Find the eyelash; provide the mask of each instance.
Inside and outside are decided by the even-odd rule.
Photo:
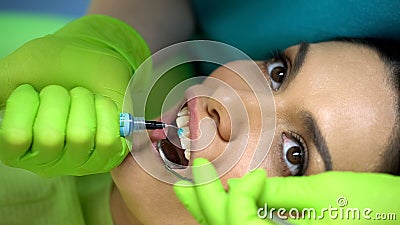
[[[282,50],[276,50],[272,52],[272,60],[276,59],[281,61],[283,62],[285,67],[288,68],[288,64],[289,60]],[[268,61],[270,61],[269,59]]]
[[[264,61],[264,74],[265,72],[267,78],[270,82],[270,86],[273,91],[278,91],[285,80],[288,73],[288,66],[290,63],[289,59],[286,56],[283,51],[281,51],[277,50],[272,53],[272,58],[269,60]]]
[[[300,135],[295,132],[291,131],[289,131],[289,133],[295,140],[296,141],[300,144],[306,154],[308,154],[308,149],[306,144],[304,140]],[[307,168],[305,166],[304,170]],[[301,171],[304,173],[306,171]]]
[[[308,163],[308,154],[309,154],[307,146],[305,142],[301,136],[295,132],[293,131],[290,131],[286,132],[281,133],[286,136],[289,139],[299,145],[304,153],[304,161],[299,170],[296,174],[292,174],[292,173],[287,165],[287,163],[285,159],[286,155],[284,155],[285,150],[284,147],[284,141],[282,137],[282,142],[281,144],[282,148],[280,152],[280,159],[283,166],[284,164],[285,170],[286,171],[287,171],[289,175],[294,176],[300,176],[304,175],[307,169]],[[290,148],[286,150],[287,152]]]

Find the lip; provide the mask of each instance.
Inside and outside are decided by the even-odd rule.
[[[180,104],[175,107],[162,114],[162,116],[155,119],[156,121],[163,122],[166,124],[173,124],[177,116],[176,117],[178,110],[179,112],[180,108],[179,106],[182,104]],[[153,144],[162,139],[166,139],[166,135],[163,129],[159,129],[161,130],[155,130],[149,131],[148,130],[150,139]]]
[[[185,94],[185,97],[188,109],[189,115],[189,122],[190,138],[192,143],[190,144],[193,144],[193,140],[196,140],[199,136],[199,108],[198,103],[199,105],[199,100],[194,94],[191,90],[192,89],[188,89]],[[193,145],[192,148],[193,150]]]
[[[190,139],[193,140],[197,139],[199,136],[199,123],[197,107],[198,99],[194,98],[187,102],[187,104],[189,115],[189,125],[188,123],[190,134]]]
[[[186,103],[188,109],[189,115],[189,124],[188,124],[190,132],[190,139],[194,140],[199,137],[199,116],[198,112],[199,106],[198,107],[199,102],[198,98],[191,96],[195,96],[188,90],[186,91],[184,100],[178,104],[172,109],[166,112],[160,117],[156,119],[156,121],[163,122],[167,124],[174,124],[177,117],[177,113],[181,110]],[[152,130],[154,131],[149,131],[149,135],[152,142],[156,142],[162,139],[166,138],[165,132],[162,130]]]
[[[148,131],[149,137],[152,144],[152,147],[153,149],[157,154],[160,159],[160,163],[164,163],[157,149],[157,145],[158,141],[163,140],[161,139],[166,139],[166,135],[163,129],[158,129],[160,130],[154,130]],[[163,122],[167,124],[170,124],[173,119],[172,112],[167,112],[166,114],[159,118],[155,119],[156,121]]]
[[[184,99],[174,107],[161,115],[160,117],[155,120],[171,125],[175,125],[175,121],[177,117],[177,113],[181,110],[184,105],[186,104],[189,114],[189,121],[188,125],[190,133],[190,141],[193,150],[193,145],[195,140],[200,137],[199,122],[199,116],[200,104],[199,106],[201,100],[194,94],[196,93],[190,88],[186,90],[184,95]],[[163,130],[152,130],[154,131],[149,131],[149,135],[151,142],[153,146],[153,150],[159,154],[157,149],[158,141],[168,138]],[[193,154],[191,157],[192,158]]]
[[[172,125],[175,124],[175,121],[177,117],[177,114],[182,107],[186,101],[182,101],[182,102],[166,112],[162,114],[162,116],[155,119],[156,121],[163,122],[166,124]],[[154,130],[148,131],[149,137],[152,144],[153,149],[157,154],[160,159],[162,164],[164,164],[164,162],[161,157],[159,152],[158,151],[158,142],[163,139],[167,139],[167,136],[163,128],[158,130]]]

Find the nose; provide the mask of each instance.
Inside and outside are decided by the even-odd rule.
[[[237,138],[241,134],[247,133],[256,128],[261,120],[260,105],[254,94],[251,90],[236,90],[228,86],[219,86],[208,99],[207,108],[208,113],[215,122],[221,137],[224,141],[229,141],[232,139]]]

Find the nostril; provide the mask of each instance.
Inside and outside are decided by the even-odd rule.
[[[210,117],[214,120],[217,127],[219,126],[220,121],[220,117],[217,111],[218,110],[213,109],[212,111],[211,109]]]
[[[218,131],[221,136],[222,139],[228,142],[230,141],[231,137],[231,123],[229,118],[226,120],[224,120],[217,125]]]
[[[210,100],[208,107],[208,111],[209,115],[213,120],[215,123],[218,132],[222,139],[228,142],[230,140],[231,136],[231,122],[229,114],[224,106],[220,103],[214,100]]]

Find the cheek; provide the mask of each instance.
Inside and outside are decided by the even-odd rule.
[[[111,172],[114,182],[123,198],[125,204],[133,215],[144,224],[195,224],[193,219],[178,200],[173,190],[173,186],[160,181],[147,174],[133,159],[133,157],[128,156],[122,164]]]
[[[133,201],[140,198],[142,194],[146,195],[146,191],[148,191],[147,187],[153,185],[151,179],[148,179],[147,174],[143,170],[134,160],[132,156],[128,155],[125,159],[121,165],[111,171],[111,174],[114,182],[118,189],[128,202]],[[143,194],[142,192],[138,190],[143,190]]]
[[[239,90],[248,89],[249,87],[247,83],[246,83],[244,79],[247,79],[245,73],[239,75],[235,72],[228,68],[221,66],[211,73],[210,76],[219,80],[226,83],[228,85],[234,89]],[[233,62],[232,64],[228,64],[228,66],[232,66],[235,68],[242,68],[239,70],[243,70],[246,66],[246,62]],[[204,83],[208,86],[212,86],[216,88],[218,87],[215,83],[215,82],[210,81],[209,84],[207,78]]]
[[[273,143],[272,143],[267,155],[264,160],[260,166],[260,168],[265,169],[268,177],[281,176],[288,176],[290,175],[289,171],[286,171],[282,157],[282,148],[280,138],[280,132],[278,136],[276,133],[274,137]]]
[[[247,173],[248,173],[251,161],[253,160],[255,149],[257,149],[259,140],[258,138],[260,134],[259,133],[256,135],[252,135],[250,139],[249,138],[249,143],[245,151],[240,159],[230,171],[224,175],[221,179],[226,189],[227,187],[226,183],[229,178],[234,178],[241,177]],[[266,155],[262,155],[265,157],[258,168],[262,168],[262,169],[266,170],[268,177],[281,176],[289,176],[282,170],[284,170],[282,162],[281,154],[280,145],[274,143]],[[259,146],[263,148],[268,148],[268,146]]]

